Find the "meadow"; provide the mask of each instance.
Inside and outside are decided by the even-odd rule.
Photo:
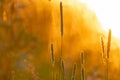
[[[120,80],[119,76],[120,72],[119,65],[120,67],[120,63],[119,55],[120,57],[119,43],[119,39],[112,35],[112,31],[110,28],[107,33],[101,25],[95,13],[91,10],[84,4],[79,2],[79,3],[73,0],[65,0],[61,1],[57,0],[0,0],[0,80]]]

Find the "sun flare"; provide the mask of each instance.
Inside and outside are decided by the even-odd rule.
[[[120,8],[119,10],[120,6],[120,1],[118,0],[108,0],[110,1],[106,0],[76,0],[79,2],[85,3],[89,8],[95,12],[102,26],[105,31],[108,31],[108,29],[111,29],[113,34],[113,36],[118,37],[116,38],[120,38],[120,31],[119,30],[120,24],[119,20],[120,22]]]

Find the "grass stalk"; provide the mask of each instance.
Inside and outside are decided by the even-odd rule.
[[[109,29],[108,37],[107,50],[107,58],[109,58],[110,49],[111,43],[111,29]]]
[[[84,52],[81,52],[80,57],[81,61],[81,65],[85,64],[84,63]]]
[[[52,60],[52,64],[53,66],[55,62],[54,51],[54,47],[52,43],[51,46],[51,56]]]
[[[109,56],[110,51],[111,41],[111,29],[109,29],[108,37],[107,50],[106,63],[106,80],[109,80],[109,60],[110,54]]]
[[[60,23],[61,27],[60,31],[61,29],[60,33],[61,31],[61,36],[63,36],[63,8],[62,1],[60,1],[60,21],[61,25]]]
[[[83,66],[81,68],[81,80],[85,80],[85,70]]]
[[[60,64],[62,60],[62,54],[63,54],[62,50],[63,40],[63,8],[62,1],[60,1],[60,27],[61,39],[61,47],[60,58],[60,62],[59,60]],[[59,76],[60,80],[61,80],[61,66],[59,66]]]
[[[55,60],[54,51],[54,47],[52,43],[51,45],[51,52],[52,64],[52,80],[54,80],[54,75],[55,77],[54,72]]]
[[[75,80],[76,68],[76,64],[74,64],[73,69],[72,77],[71,80]]]
[[[105,49],[103,37],[100,38],[101,44],[102,56],[103,63],[106,63],[107,55],[106,53],[105,55]]]
[[[63,59],[61,63],[62,71],[62,75],[63,79],[61,80],[65,80],[65,70],[64,65],[64,63]]]
[[[85,80],[85,75],[84,62],[84,52],[81,52],[80,56],[81,62],[81,80]]]
[[[104,42],[103,38],[101,36],[101,44],[102,54],[102,58],[105,58],[105,53]]]

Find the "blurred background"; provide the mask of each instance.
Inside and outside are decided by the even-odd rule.
[[[74,77],[75,78],[71,80],[106,80],[106,67],[108,70],[108,74],[109,80],[119,80],[120,71],[119,67],[120,65],[119,60],[120,53],[119,46],[119,37],[111,35],[111,43],[109,56],[109,63],[107,68],[106,57],[108,40],[108,30],[106,31],[102,25],[97,15],[94,10],[90,9],[86,4],[77,0],[62,0],[63,24],[63,35],[61,35],[61,21],[60,0],[0,0],[0,80],[69,80]],[[81,53],[83,52],[84,55],[83,59],[85,64],[82,64]],[[104,45],[101,44],[103,39]],[[60,60],[62,56],[62,64]],[[104,47],[104,53],[102,52]],[[59,55],[62,53],[63,56]],[[84,77],[86,79],[81,79]],[[84,71],[81,70],[84,68]],[[112,33],[112,28],[111,31]],[[101,39],[102,36],[102,41]],[[62,69],[61,66],[62,65]]]

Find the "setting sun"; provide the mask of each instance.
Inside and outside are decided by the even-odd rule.
[[[100,22],[103,27],[104,30],[107,31],[109,30],[107,29],[111,29],[113,33],[113,36],[120,38],[119,34],[120,34],[119,28],[120,26],[120,21],[119,23],[120,19],[120,10],[119,9],[120,7],[119,2],[120,4],[119,0],[108,0],[110,1],[106,0],[78,0],[78,2],[82,2],[86,4],[89,8],[95,12]]]

